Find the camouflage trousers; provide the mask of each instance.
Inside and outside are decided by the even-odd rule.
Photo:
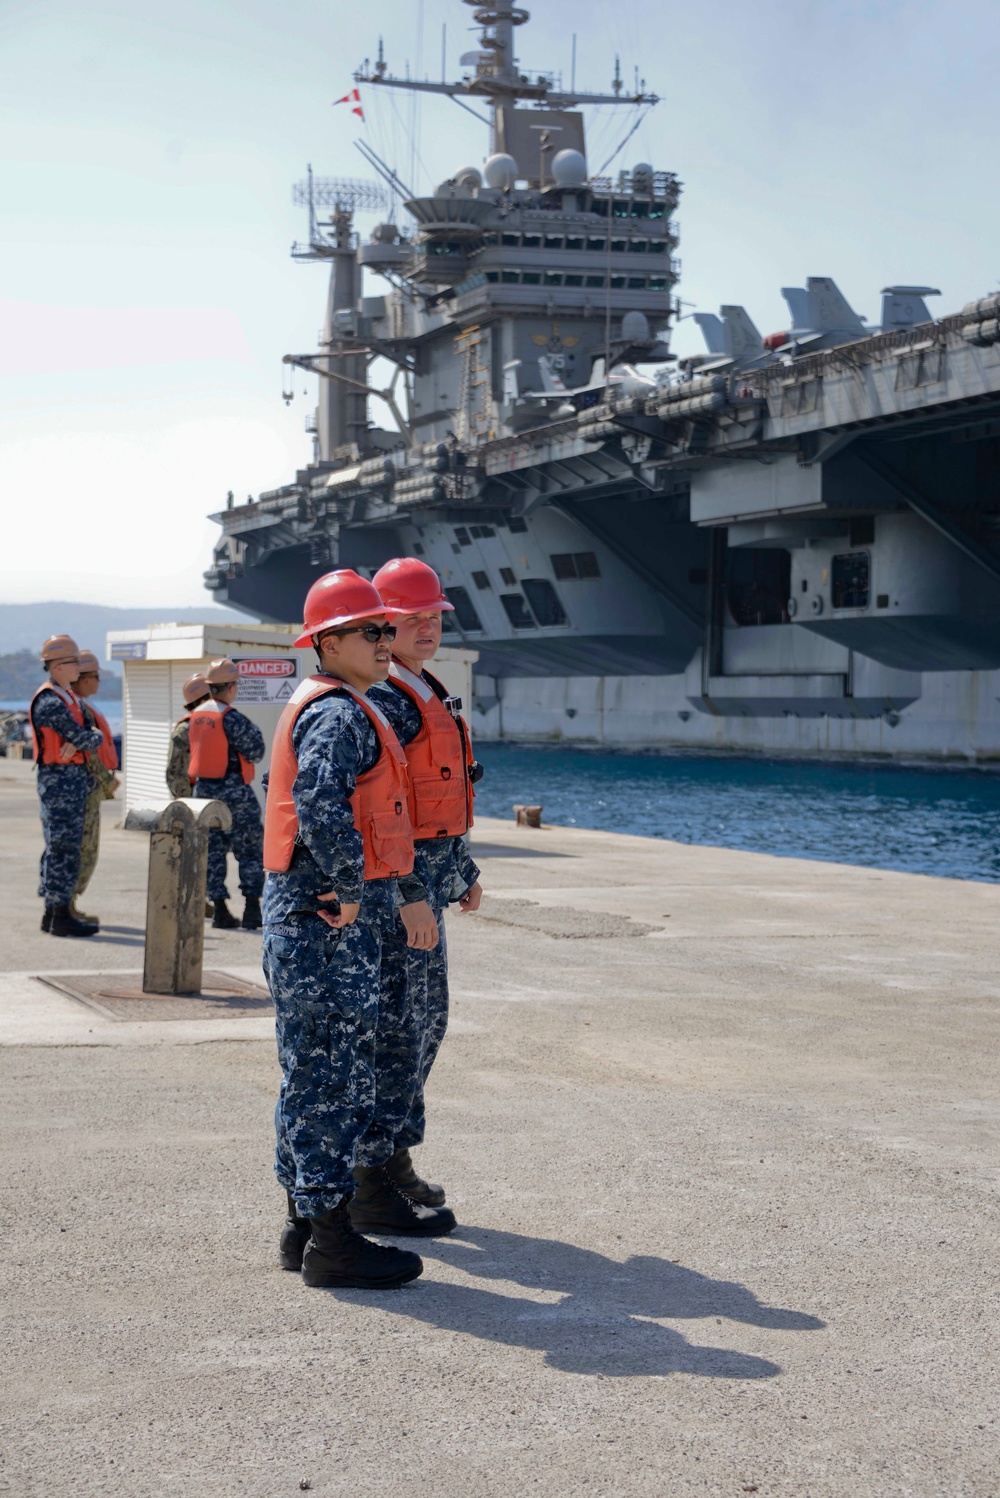
[[[447,949],[443,910],[435,910],[441,940],[430,953],[407,947],[403,925],[399,919],[383,940],[378,1023],[375,1046],[376,1099],[374,1113],[359,1152],[359,1163],[369,1166],[386,1162],[398,1149],[414,1147],[423,1141],[425,1130],[424,1087],[447,1028],[449,999]]]
[[[239,865],[240,888],[245,896],[261,897],[264,885],[263,852],[263,827],[258,799],[249,785],[241,784],[212,790],[199,780],[193,793],[196,797],[222,800],[230,809],[233,823],[229,832],[211,830],[208,835],[207,896],[210,901],[225,901],[228,897],[227,882],[227,853],[231,849]]]
[[[300,1214],[313,1217],[337,1205],[354,1191],[353,1171],[359,1145],[375,1109],[375,1055],[382,931],[379,921],[359,920],[337,932],[313,916],[293,917],[264,927],[263,968],[274,1003],[281,1082],[275,1117],[277,1142],[275,1171],[280,1185],[292,1193]]]
[[[101,822],[100,809],[105,797],[101,786],[94,786],[86,798],[79,871],[73,898],[77,899],[83,895],[93,875],[98,859],[99,853]]]
[[[40,864],[39,894],[47,905],[65,905],[72,900],[78,879],[87,800],[93,782],[85,765],[43,766],[38,767],[37,779],[42,827],[45,845]]]

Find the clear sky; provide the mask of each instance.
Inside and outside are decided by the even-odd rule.
[[[0,599],[179,605],[209,601],[200,581],[217,530],[205,519],[232,487],[239,499],[289,480],[311,452],[303,421],[315,400],[303,375],[290,408],[281,403],[281,355],[314,348],[326,291],[323,266],[293,264],[287,250],[306,228],[290,192],[309,160],[321,175],[370,176],[352,142],[362,132],[421,190],[485,154],[486,130],[451,103],[363,89],[367,126],[333,104],[383,33],[390,69],[440,77],[443,22],[449,76],[475,40],[472,11],[458,0],[160,0],[5,0],[0,58],[0,388]],[[717,0],[683,4],[633,0],[525,0],[533,20],[518,36],[522,64],[569,73],[572,32],[577,32],[577,83],[606,90],[617,51],[627,81],[638,69],[663,100],[614,164],[647,160],[682,177],[680,296],[701,310],[743,301],[763,332],[788,325],[778,287],[832,274],[858,312],[877,319],[880,287],[891,282],[939,286],[941,314],[1000,285],[1000,197],[996,190],[1000,8],[996,0]],[[589,160],[596,171],[632,122],[630,110],[590,112]],[[676,349],[701,347],[690,320],[677,328]]]

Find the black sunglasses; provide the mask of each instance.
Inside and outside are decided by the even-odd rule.
[[[387,624],[382,626],[371,624],[367,624],[341,629],[332,630],[328,633],[342,637],[356,633],[362,635],[368,643],[376,644],[383,638],[390,642],[395,639],[397,632],[396,626]]]

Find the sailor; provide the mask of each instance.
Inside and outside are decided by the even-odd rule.
[[[49,678],[35,693],[29,707],[45,846],[41,859],[39,894],[46,903],[40,929],[60,937],[88,937],[94,935],[98,926],[75,918],[69,909],[78,878],[86,804],[92,781],[86,766],[86,754],[97,752],[102,742],[101,731],[86,725],[83,706],[71,688],[80,674],[77,643],[66,634],[48,637],[40,654]]]
[[[222,800],[229,808],[232,820],[230,831],[210,830],[208,847],[207,894],[213,906],[213,928],[258,930],[262,922],[260,900],[263,890],[263,828],[258,800],[251,787],[255,763],[262,759],[266,749],[260,729],[233,706],[239,689],[239,673],[236,665],[229,657],[213,661],[205,675],[210,697],[191,712],[188,724],[190,751],[189,777],[195,798]],[[230,848],[237,859],[244,902],[242,922],[237,921],[227,906],[227,853]]]
[[[211,698],[210,688],[204,674],[199,672],[188,678],[183,684],[182,693],[185,711],[172,730],[168,760],[165,776],[168,789],[175,800],[191,796],[191,784],[189,776],[190,754],[188,728],[191,712]]]
[[[74,693],[81,701],[87,726],[98,729],[102,735],[102,742],[96,753],[87,753],[86,760],[91,785],[86,802],[79,874],[70,907],[73,917],[99,926],[99,918],[80,912],[77,902],[86,890],[97,864],[100,839],[100,808],[103,801],[112,799],[120,783],[114,772],[119,768],[119,761],[109,723],[103,714],[87,700],[98,692],[100,684],[100,666],[97,656],[90,650],[80,650],[78,656],[80,674],[74,686]]]
[[[352,571],[344,568],[320,577],[306,595],[304,632],[295,646],[315,646],[320,668],[300,684],[281,715],[273,744],[265,818],[264,970],[275,1007],[281,1082],[276,1115],[276,1174],[288,1197],[288,1218],[281,1236],[280,1263],[287,1269],[301,1268],[306,1285],[387,1288],[416,1278],[423,1269],[418,1255],[374,1244],[357,1233],[351,1205],[358,1148],[376,1108],[375,1050],[382,940],[396,922],[397,906],[411,945],[426,951],[437,942],[437,926],[420,882],[412,877],[413,848],[408,806],[406,762],[399,741],[381,711],[363,694],[389,671],[392,627],[375,587]],[[449,1232],[456,1224],[450,1210],[422,1207],[394,1191],[391,1232],[431,1235]]]
[[[423,1141],[425,1130],[424,1087],[447,1027],[449,995],[444,910],[454,902],[463,913],[478,910],[482,895],[479,872],[462,837],[472,825],[473,784],[482,772],[472,759],[470,735],[457,701],[424,665],[441,647],[443,611],[453,609],[433,568],[413,557],[388,561],[372,579],[385,605],[394,611],[396,635],[388,680],[368,692],[394,727],[405,749],[410,777],[410,811],[415,841],[415,867],[438,923],[440,942],[429,951],[408,947],[398,924],[383,945],[380,1011],[376,1066],[378,1080],[375,1116],[361,1152],[359,1178],[368,1190],[373,1166],[383,1159],[389,1179],[414,1200],[435,1207],[444,1203],[444,1190],[421,1179],[414,1170],[409,1151]]]

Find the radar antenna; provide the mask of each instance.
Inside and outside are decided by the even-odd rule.
[[[556,109],[583,104],[657,104],[658,96],[641,91],[628,93],[622,84],[619,67],[611,95],[581,92],[576,89],[574,76],[570,90],[565,92],[552,75],[542,74],[530,77],[518,71],[513,46],[513,30],[529,21],[530,12],[509,0],[464,0],[474,11],[475,20],[482,29],[479,53],[470,54],[466,61],[475,64],[474,73],[453,83],[408,77],[400,78],[389,75],[381,46],[375,67],[367,62],[354,73],[354,82],[448,96],[460,103],[463,98],[476,97],[486,100],[495,108],[502,104],[511,105],[521,101]]]
[[[384,187],[375,181],[343,178],[315,177],[311,165],[307,169],[307,176],[293,186],[293,203],[308,208],[309,222],[309,240],[307,246],[293,245],[292,255],[299,259],[324,257],[343,242],[344,234],[350,234],[354,212],[359,211],[378,212],[389,205],[389,197]],[[333,209],[330,219],[322,221],[317,217],[317,209]]]

